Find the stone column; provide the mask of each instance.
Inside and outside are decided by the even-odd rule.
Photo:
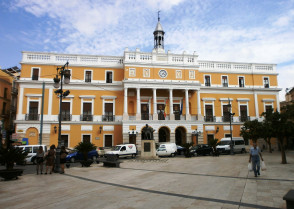
[[[201,105],[200,90],[201,89],[197,90],[197,108],[198,120],[203,120],[204,119],[201,112],[202,111],[201,106]]]
[[[154,87],[153,92],[153,120],[158,120],[157,107],[157,99],[156,94],[156,90]]]
[[[173,111],[173,89],[169,89],[169,93],[170,107],[170,120],[175,120],[174,114]]]
[[[123,120],[128,120],[128,88],[124,88],[124,107]]]
[[[257,95],[255,92],[254,94],[255,108],[256,119],[260,118],[259,117],[258,103]]]
[[[188,89],[185,89],[185,95],[186,109],[186,120],[191,120],[191,116],[189,112],[189,100],[188,93]]]
[[[140,93],[140,88],[137,88],[137,109],[136,120],[141,120],[141,108]]]

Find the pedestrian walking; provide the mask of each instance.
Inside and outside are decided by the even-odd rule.
[[[60,174],[64,174],[64,165],[66,162],[66,157],[68,153],[65,148],[65,146],[61,146],[60,158],[60,162],[61,170]]]
[[[46,157],[46,170],[45,174],[47,174],[49,168],[50,174],[52,174],[53,166],[55,159],[55,145],[51,145],[50,148],[50,149],[47,154]]]
[[[250,152],[249,163],[252,162],[252,166],[254,173],[255,177],[257,177],[257,175],[260,175],[260,157],[262,161],[263,161],[263,160],[260,149],[259,148],[256,143],[257,142],[253,142],[253,147],[250,148]]]
[[[42,146],[39,146],[39,148],[36,155],[37,167],[36,165],[37,176],[39,173],[40,170],[40,174],[43,174],[43,168],[44,156],[45,154]]]

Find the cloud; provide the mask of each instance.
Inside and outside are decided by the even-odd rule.
[[[294,64],[289,64],[291,65],[286,65],[279,68],[278,71],[279,74],[278,79],[279,87],[284,89],[279,93],[280,101],[284,101],[285,99],[285,90],[286,88],[290,88],[294,87],[293,79],[294,77]]]

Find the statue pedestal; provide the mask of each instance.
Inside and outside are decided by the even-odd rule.
[[[158,156],[156,156],[156,152],[155,141],[153,140],[141,140],[141,154],[140,158],[143,159],[158,159]]]

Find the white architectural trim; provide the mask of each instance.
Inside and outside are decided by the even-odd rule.
[[[52,109],[53,95],[53,88],[49,88],[48,91],[49,91],[48,100],[48,115],[52,115]]]
[[[93,70],[91,69],[84,69],[84,82],[88,83],[92,83],[93,81]],[[86,82],[86,72],[89,71],[91,72],[91,82]]]
[[[29,97],[42,97],[42,94],[27,94],[24,96]]]
[[[213,98],[202,98],[202,101],[215,101],[217,99]]]
[[[251,100],[248,98],[237,98],[237,101],[240,102],[247,102]]]
[[[81,136],[81,142],[83,142],[83,136],[86,135],[90,135],[90,141],[92,144],[92,134],[90,133],[82,133]]]
[[[245,77],[246,76],[238,76],[238,87],[241,88],[246,88]],[[239,78],[242,77],[244,82],[244,87],[240,87]]]
[[[118,97],[116,96],[101,96],[101,99],[116,99]]]
[[[228,100],[233,101],[233,98],[221,98],[218,100],[223,101],[230,101]]]
[[[35,68],[39,69],[38,78],[39,81],[40,79],[41,75],[40,77],[41,73],[41,67],[31,67],[31,75],[30,80],[32,80],[33,73],[33,69],[37,69]]]
[[[94,95],[80,95],[79,98],[88,99],[94,99],[97,97]]]
[[[274,102],[276,100],[272,99],[262,99],[263,102]]]
[[[105,70],[105,83],[107,83],[107,72],[112,72],[112,82],[110,83],[114,83],[114,71],[112,70]]]
[[[111,135],[112,137],[112,145],[114,145],[114,138],[112,133],[107,133],[109,134],[103,134],[103,147],[105,147],[105,135]]]

